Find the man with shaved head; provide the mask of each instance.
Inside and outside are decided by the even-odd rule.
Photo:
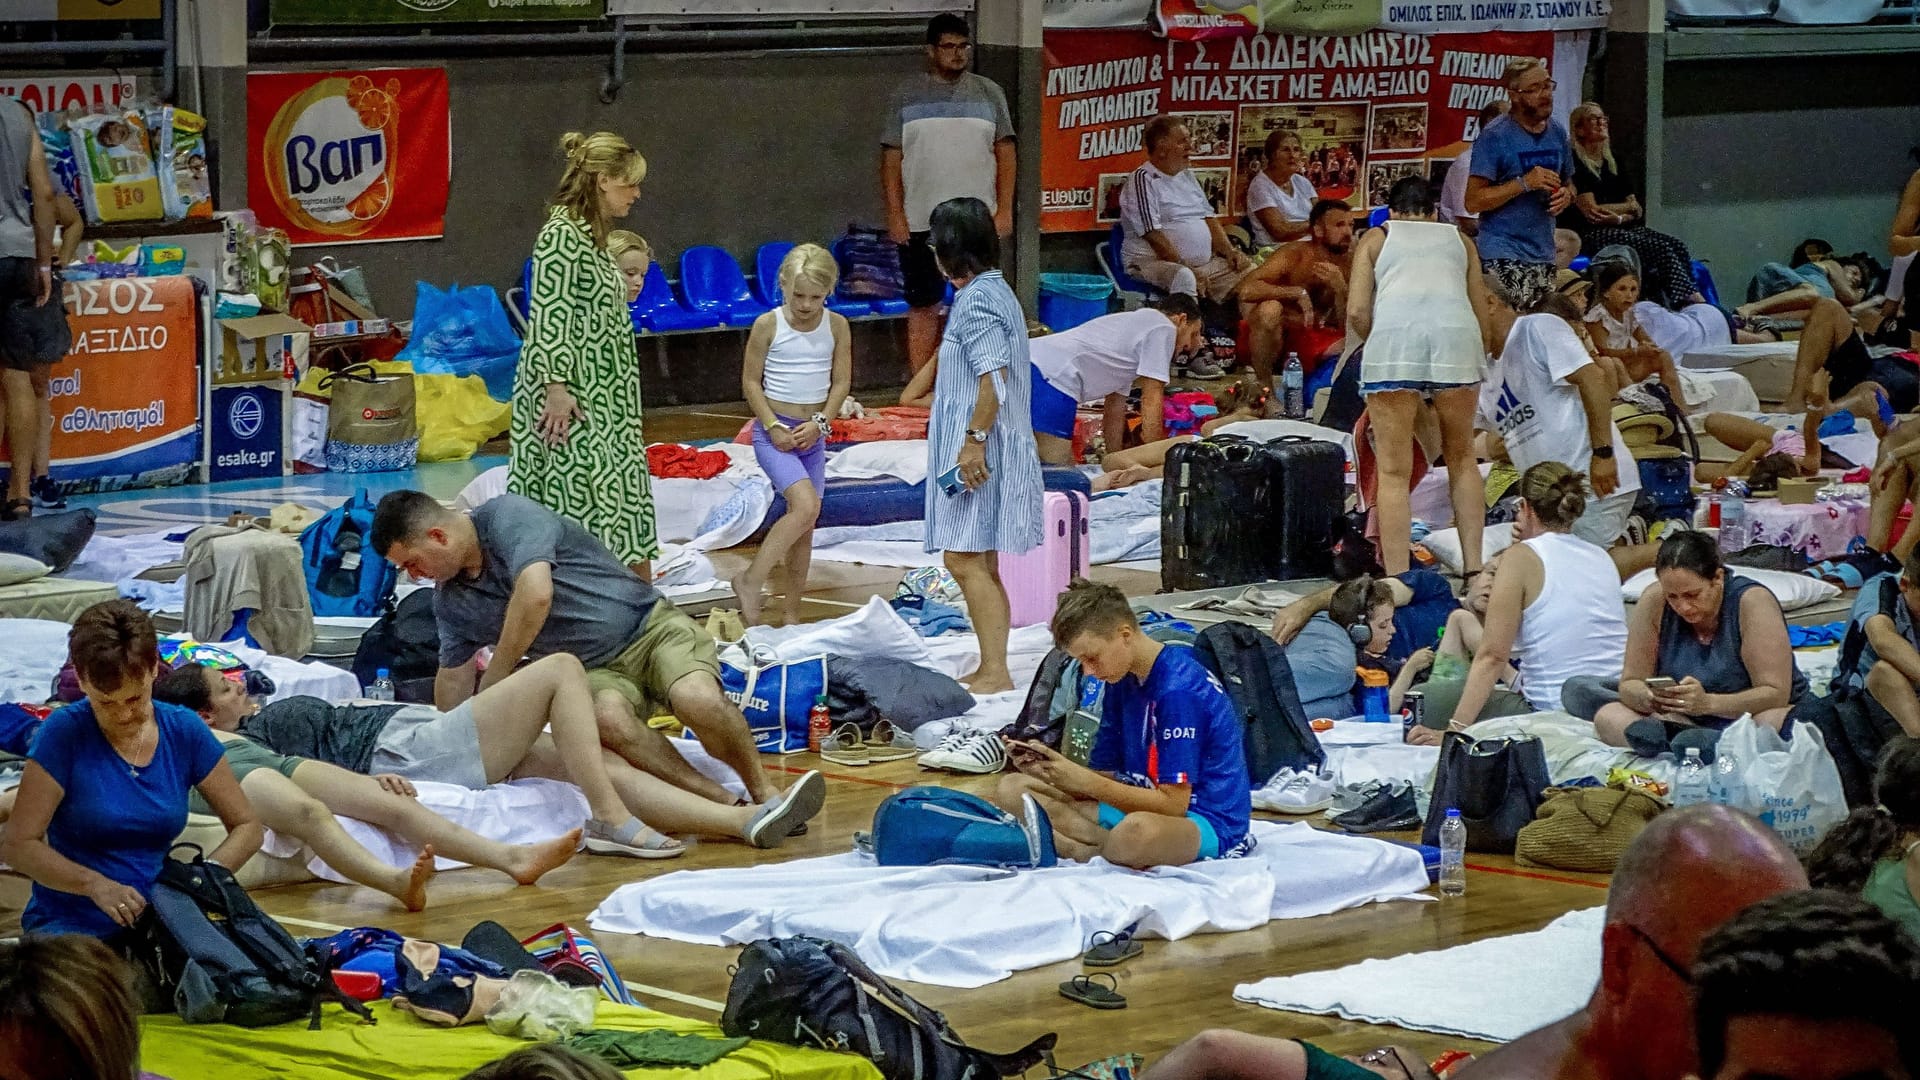
[[[1587,1008],[1480,1058],[1457,1074],[1461,1080],[1545,1080],[1677,1080],[1698,1070],[1697,1054],[1691,1025],[1691,971],[1703,938],[1753,903],[1809,885],[1798,860],[1775,833],[1750,816],[1722,806],[1702,805],[1671,811],[1656,818],[1629,847],[1616,868],[1607,906],[1599,984]]]
[[[1633,841],[1616,868],[1607,905],[1599,986],[1585,1009],[1513,1042],[1463,1067],[1455,1076],[1463,1080],[1675,1080],[1694,1074],[1698,1066],[1692,1027],[1691,971],[1703,938],[1751,904],[1809,885],[1798,861],[1776,834],[1752,817],[1722,806],[1702,805],[1662,813]],[[1404,1066],[1411,1053],[1387,1061],[1379,1052],[1347,1063],[1304,1043],[1211,1029],[1178,1046],[1148,1070],[1143,1080],[1342,1080],[1380,1075],[1429,1075]]]

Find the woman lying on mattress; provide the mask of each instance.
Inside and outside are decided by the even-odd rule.
[[[69,634],[69,652],[86,699],[52,713],[34,738],[12,816],[0,841],[0,858],[35,883],[20,921],[29,934],[81,934],[101,938],[116,947],[133,946],[131,930],[142,914],[168,852],[186,822],[189,791],[198,789],[226,825],[229,835],[208,858],[236,870],[259,849],[264,832],[214,737],[191,711],[154,702],[151,689],[160,666],[157,639],[150,617],[130,601],[117,598],[82,611]]]
[[[245,793],[269,829],[302,842],[340,875],[395,897],[412,912],[426,907],[426,884],[434,872],[436,854],[465,863],[499,870],[527,885],[570,859],[581,842],[580,828],[540,844],[509,845],[482,837],[434,813],[417,801],[412,783],[397,774],[361,775],[325,762],[281,755],[231,730],[256,710],[241,684],[212,667],[189,665],[163,676],[155,685],[155,699],[192,709],[211,725]],[[351,817],[388,830],[422,849],[410,867],[390,867],[355,840],[341,827],[334,814]],[[189,804],[193,813],[209,812],[197,795]]]
[[[517,777],[543,777],[571,782],[582,789],[594,816],[584,831],[589,853],[653,859],[682,855],[686,846],[655,830],[737,838],[761,847],[778,846],[806,814],[809,787],[822,783],[816,775],[798,780],[782,797],[762,806],[728,806],[705,799],[636,769],[602,749],[585,671],[571,654],[557,654],[526,665],[449,713],[418,705],[335,705],[307,696],[274,702],[256,712],[246,699],[215,691],[210,676],[178,673],[157,685],[155,695],[202,711],[208,725],[279,754],[296,755],[279,765],[273,755],[258,758],[253,768],[271,772],[287,767],[302,774],[294,782],[337,812],[346,813],[340,784],[308,784],[306,764],[322,762],[354,774],[381,772],[380,784],[404,792],[416,781],[442,782],[476,790]],[[421,833],[410,837],[442,843]]]

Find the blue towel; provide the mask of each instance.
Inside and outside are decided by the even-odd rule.
[[[965,615],[956,607],[916,594],[894,597],[890,603],[894,610],[922,637],[937,637],[950,632],[970,632],[971,626]]]
[[[1851,412],[1842,410],[1827,417],[1818,428],[1818,437],[1825,439],[1853,433],[1856,429],[1857,420]]]
[[[1794,648],[1837,645],[1842,643],[1848,623],[1844,619],[1824,624],[1810,625],[1788,625],[1790,646]]]

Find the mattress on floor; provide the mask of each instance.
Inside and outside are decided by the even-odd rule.
[[[141,1018],[141,1067],[180,1080],[203,1077],[275,1077],[284,1080],[383,1080],[400,1074],[415,1080],[455,1080],[480,1066],[532,1045],[528,1040],[493,1034],[483,1023],[447,1028],[433,1026],[383,1000],[369,1004],[376,1022],[369,1026],[336,1006],[322,1008],[320,1030],[311,1032],[303,1022],[249,1030],[225,1024],[186,1024],[174,1015],[152,1015]],[[756,1040],[700,1069],[650,1069],[633,1075],[675,1080],[881,1080],[878,1070],[866,1057]],[[596,1008],[593,1029],[639,1032],[658,1030],[716,1038],[724,1037],[716,1024],[603,1001]],[[515,933],[531,933],[541,927],[523,920],[508,925]]]
[[[1769,342],[1752,344],[1732,344],[1687,353],[1679,359],[1680,366],[1693,370],[1731,370],[1744,375],[1752,385],[1755,393],[1762,402],[1777,402],[1785,400],[1791,389],[1797,345],[1793,342]]]
[[[908,483],[898,478],[884,477],[871,479],[831,478],[827,480],[817,527],[824,528],[891,523],[924,519],[925,483]],[[1043,483],[1047,491],[1091,493],[1090,480],[1079,468],[1068,466],[1043,466]],[[759,542],[769,527],[787,511],[784,496],[776,494],[766,519],[748,542]]]
[[[114,584],[60,577],[45,577],[33,581],[0,587],[0,618],[37,619],[70,624],[83,611],[94,604],[117,598],[119,594]]]
[[[234,875],[242,887],[252,889],[319,880],[309,869],[307,854],[304,850],[289,857],[274,857],[263,851],[258,852]],[[186,826],[176,840],[176,844],[193,844],[209,855],[226,839],[227,830],[216,816],[189,813]]]

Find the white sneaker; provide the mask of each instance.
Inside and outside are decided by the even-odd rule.
[[[1284,770],[1251,796],[1253,808],[1266,811],[1302,815],[1321,811],[1333,804],[1336,789],[1332,780],[1311,772]]]
[[[1007,761],[1005,747],[997,733],[990,731],[967,731],[952,733],[938,745],[920,756],[918,763],[921,768],[946,770],[976,774],[989,774],[1003,771]]]

